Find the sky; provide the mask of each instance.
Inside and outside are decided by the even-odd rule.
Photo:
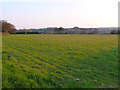
[[[77,26],[81,28],[98,27],[117,27],[118,25],[118,1],[120,0],[1,0],[0,3],[0,17],[2,20],[6,20],[14,25],[17,29],[30,28],[37,28],[56,27],[60,27],[69,28]]]

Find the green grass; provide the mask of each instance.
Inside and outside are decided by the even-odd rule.
[[[89,88],[110,87],[117,87],[118,85],[118,36],[116,35],[3,35],[2,48],[2,52],[3,56],[2,60],[3,72],[3,88]]]
[[[0,89],[2,89],[2,35],[0,35]]]

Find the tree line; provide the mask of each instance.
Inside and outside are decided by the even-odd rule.
[[[14,25],[10,23],[5,20],[0,20],[0,31],[3,32],[13,34],[27,34],[25,33],[30,34],[99,34],[99,33],[96,29],[91,31],[90,29],[89,32],[86,30],[82,30],[78,31],[74,30],[67,30],[61,27],[57,28],[56,28],[53,30],[49,30],[42,32],[36,32],[38,31],[33,32],[32,30],[21,30],[20,32],[16,32],[16,29]],[[110,30],[112,31],[108,34],[120,34],[120,30]],[[79,28],[77,27],[73,27],[77,29]]]

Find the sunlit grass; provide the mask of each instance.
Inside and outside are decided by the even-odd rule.
[[[118,60],[118,53],[117,55],[118,49],[118,36],[116,35],[4,35],[2,45],[3,45],[2,49],[3,57],[3,87],[6,88],[65,88],[86,87],[116,87],[118,84],[118,66],[117,68]]]

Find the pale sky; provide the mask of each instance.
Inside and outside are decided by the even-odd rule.
[[[24,28],[38,28],[55,27],[61,27],[59,26],[66,28],[77,26],[80,27],[117,27],[118,25],[118,1],[120,0],[1,0],[0,3],[0,18],[8,21],[13,24],[14,24],[17,29]]]

